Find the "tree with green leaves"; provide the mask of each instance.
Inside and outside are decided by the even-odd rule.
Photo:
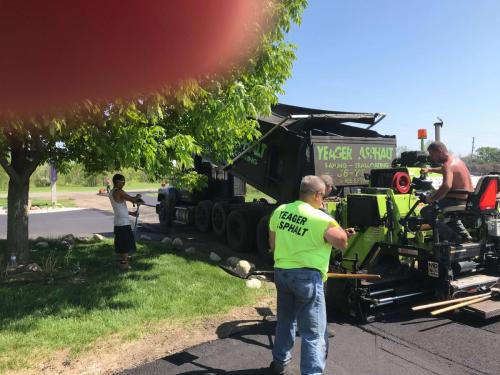
[[[476,162],[483,163],[500,163],[500,148],[492,147],[481,147],[476,150],[476,155],[474,155],[474,159]]]
[[[268,12],[274,23],[263,35],[259,46],[244,66],[235,67],[224,76],[206,76],[184,83],[181,87],[164,89],[160,92],[146,94],[130,99],[121,99],[106,103],[86,101],[61,114],[49,114],[23,118],[12,116],[3,118],[3,130],[0,135],[1,152],[0,163],[9,176],[8,207],[7,250],[22,262],[28,260],[28,214],[29,180],[36,167],[47,162],[54,163],[62,171],[70,161],[81,163],[88,172],[102,172],[128,167],[145,170],[152,177],[172,176],[182,185],[190,188],[204,182],[195,172],[185,172],[193,166],[193,154],[205,155],[222,162],[227,161],[243,142],[249,142],[259,135],[258,125],[254,118],[261,114],[269,114],[271,105],[277,103],[277,94],[282,92],[282,86],[290,76],[295,55],[293,45],[285,41],[285,36],[293,23],[300,23],[302,13],[307,4],[307,0],[269,1]]]

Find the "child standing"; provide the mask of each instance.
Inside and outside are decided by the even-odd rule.
[[[123,189],[125,182],[125,177],[120,174],[115,174],[112,179],[113,184],[113,188],[109,193],[109,197],[114,213],[114,241],[115,251],[118,257],[117,259],[120,269],[124,270],[129,269],[129,254],[133,253],[136,249],[136,245],[130,222],[129,216],[136,216],[138,212],[132,212],[128,211],[126,200],[135,204],[139,204],[143,202],[139,194],[134,197],[127,194]]]

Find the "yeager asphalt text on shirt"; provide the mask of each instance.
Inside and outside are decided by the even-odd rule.
[[[309,229],[303,227],[307,221],[306,217],[284,211],[281,211],[278,217],[280,221],[278,225],[278,229],[286,230],[299,236],[304,236]]]

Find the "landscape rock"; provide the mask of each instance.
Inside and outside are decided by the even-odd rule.
[[[150,236],[143,234],[140,236],[140,240],[149,241],[153,240],[152,239]]]
[[[264,275],[253,275],[252,278],[257,279],[261,281],[268,281],[268,278]]]
[[[85,236],[84,235],[76,237],[76,240],[80,242],[87,242],[91,241],[92,237],[90,236]]]
[[[175,238],[172,242],[172,244],[175,248],[180,249],[183,247],[183,243],[182,239],[177,237],[178,238]]]
[[[168,237],[164,237],[161,241],[161,243],[163,243],[167,245],[172,245],[172,240],[171,238],[167,236]]]
[[[196,253],[196,249],[193,247],[189,247],[185,249],[185,253],[191,255],[197,254]]]
[[[235,272],[241,276],[245,277],[246,276],[250,273],[251,269],[251,265],[248,261],[244,260],[240,260],[237,264],[235,268]]]
[[[92,235],[92,240],[96,241],[100,241],[104,240],[104,236],[100,234],[96,234],[98,233]]]
[[[259,279],[255,278],[251,278],[251,279],[246,280],[246,286],[249,288],[256,289],[261,288],[262,284],[262,283]]]
[[[49,246],[48,242],[44,241],[39,241],[41,242],[37,242],[35,246],[38,248],[48,248]]]
[[[34,263],[30,263],[32,264],[28,264],[26,267],[27,270],[33,272],[42,272],[42,269],[38,264]]]
[[[62,242],[63,241],[65,241],[71,244],[74,244],[76,240],[75,236],[72,234],[68,234],[61,237]]]
[[[234,268],[235,268],[240,260],[238,257],[234,256],[233,256],[226,259],[226,264],[231,267]]]
[[[60,247],[64,249],[65,250],[70,250],[73,246],[72,244],[65,240],[61,241],[60,242]]]
[[[215,252],[211,252],[209,256],[209,260],[213,262],[216,262],[217,263],[221,261],[221,257],[217,254]]]

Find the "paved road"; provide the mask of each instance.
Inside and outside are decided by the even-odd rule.
[[[357,326],[346,323],[330,323],[336,332],[335,337],[330,339],[330,349],[326,374],[345,375],[469,375],[500,375],[500,358],[498,354],[500,347],[500,320],[494,321],[480,327],[474,325],[475,319],[464,322],[454,321],[444,318],[437,319],[423,316],[405,320]],[[257,375],[269,374],[268,366],[271,359],[271,350],[274,337],[274,324],[265,321],[242,332],[236,333],[227,338],[204,344],[124,372],[123,375],[190,374],[212,374]],[[298,362],[300,345],[297,345],[291,367],[299,374]]]
[[[56,237],[71,233],[75,235],[84,235],[94,233],[112,232],[113,224],[113,214],[109,212],[93,209],[83,209],[82,210],[46,213],[38,213],[29,215],[29,232],[30,238],[35,238],[39,236],[48,237]],[[0,215],[0,238],[6,238],[7,226],[7,215]]]
[[[44,213],[42,212],[33,213],[29,215],[29,232],[30,238],[35,238],[39,236],[48,237],[56,237],[71,233],[75,235],[85,235],[95,233],[105,234],[113,231],[113,214],[109,210],[89,209],[84,209],[80,210]],[[140,210],[140,221],[154,222],[158,220],[155,209],[151,207],[143,206]],[[0,238],[6,238],[7,226],[7,215],[0,215]],[[154,205],[157,200],[153,197],[147,196],[143,194],[146,203]],[[135,219],[131,216],[132,225]]]

